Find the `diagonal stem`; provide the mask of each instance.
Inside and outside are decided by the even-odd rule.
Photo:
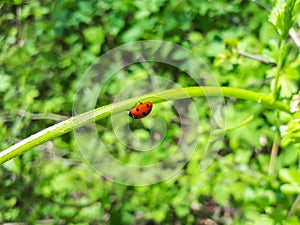
[[[81,114],[63,121],[45,129],[27,138],[0,152],[0,165],[9,160],[33,148],[54,138],[69,132],[75,128],[81,127],[96,120],[105,118],[112,114],[123,112],[132,106],[136,101],[152,101],[153,103],[157,103],[172,100],[196,97],[212,97],[216,96],[225,97],[233,97],[239,99],[250,100],[269,108],[275,109],[289,113],[290,111],[289,106],[279,101],[274,100],[271,95],[236,88],[224,87],[212,87],[205,86],[201,87],[192,87],[173,89],[153,93],[139,97],[133,98],[112,104],[100,107]]]

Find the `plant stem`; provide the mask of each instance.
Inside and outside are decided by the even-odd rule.
[[[300,200],[300,194],[298,194],[298,195],[293,203],[292,207],[291,207],[290,211],[289,211],[287,216],[290,217],[294,215],[296,211],[298,204],[299,206]]]
[[[280,136],[278,132],[276,130],[275,135],[272,147],[271,154],[270,163],[268,172],[269,176],[274,176],[276,163],[279,147],[280,140]]]
[[[206,86],[202,87],[191,87],[167,90],[133,98],[94,109],[63,121],[45,129],[0,152],[0,165],[9,160],[29,150],[34,147],[46,142],[54,138],[62,135],[76,128],[81,127],[96,120],[105,118],[112,114],[123,112],[132,106],[136,101],[152,101],[153,103],[157,103],[167,101],[195,97],[232,97],[240,99],[255,101],[257,103],[270,108],[275,109],[289,113],[289,106],[279,101],[274,100],[271,95],[236,88],[224,87],[209,87]]]
[[[235,130],[243,126],[244,126],[249,123],[255,118],[254,115],[252,115],[249,117],[241,123],[235,126],[228,128],[226,128],[225,132],[229,132],[230,131]]]
[[[274,84],[273,88],[272,95],[274,99],[277,99],[278,93],[278,89],[279,81],[283,64],[283,62],[285,50],[286,45],[284,40],[282,40],[280,46],[278,59],[277,64],[276,75]]]

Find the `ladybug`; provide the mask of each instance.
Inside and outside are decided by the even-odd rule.
[[[128,111],[128,115],[133,118],[136,119],[140,119],[145,117],[151,112],[152,108],[152,102],[143,102],[145,103],[141,103],[138,105],[133,107],[129,110]]]

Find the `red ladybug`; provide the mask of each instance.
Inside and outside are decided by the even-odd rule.
[[[133,118],[136,119],[140,119],[145,117],[151,112],[152,108],[152,102],[144,102],[146,103],[141,103],[138,105],[133,107],[129,110],[128,111],[128,115]]]

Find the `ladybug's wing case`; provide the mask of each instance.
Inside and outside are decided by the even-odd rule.
[[[138,119],[144,118],[145,117],[151,112],[152,108],[152,102],[144,102],[146,103],[141,103],[140,105],[132,107],[128,112],[128,115],[133,118]]]
[[[129,116],[132,116],[130,117],[137,119],[145,117],[143,116],[141,110],[139,106],[136,106],[132,108],[129,112]]]

